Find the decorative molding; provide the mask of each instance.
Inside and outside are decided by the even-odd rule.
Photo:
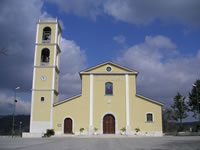
[[[115,74],[122,75],[128,74],[137,75],[136,73],[132,72],[80,72],[81,76],[83,74],[89,75],[87,74],[91,75],[89,74],[94,74],[101,75],[108,74],[113,75],[111,74],[117,75]]]
[[[59,54],[61,52],[60,45],[59,47],[58,43],[35,43],[35,45],[42,46],[56,46],[56,49],[57,47]]]
[[[56,68],[56,66],[52,66],[46,65],[42,66],[38,65],[33,66],[36,68]]]
[[[35,42],[38,43],[38,38],[39,28],[39,24],[37,24],[37,26],[36,31],[37,29],[36,34],[36,38]]]
[[[93,74],[90,74],[90,107],[89,120],[89,126],[93,126]]]
[[[32,91],[55,91],[55,89],[32,89]]]
[[[151,99],[138,94],[136,94],[136,96],[143,99],[144,100],[146,100],[153,103],[157,104],[161,106],[165,105],[163,104]]]
[[[30,133],[33,125],[32,123],[33,119],[33,115],[34,103],[34,93],[35,95],[34,91],[32,91],[32,95],[31,104],[31,110],[30,123]]]
[[[126,127],[129,128],[130,128],[130,117],[129,104],[129,83],[128,76],[126,73],[125,77],[126,83]]]
[[[107,62],[94,66],[89,68],[82,71],[80,72],[88,72],[92,70],[102,66],[105,65],[112,65],[123,69],[128,71],[129,73],[129,71],[133,73],[138,74],[138,72],[134,70],[128,68],[112,62],[111,61],[107,61]]]
[[[55,39],[55,43],[59,43],[57,42],[58,36],[58,24],[56,24]]]
[[[56,106],[66,102],[72,100],[81,96],[81,93],[80,95],[74,96],[62,101],[55,103],[54,106]]]
[[[113,69],[111,65],[107,65],[105,66],[105,70],[107,73],[111,73],[113,70]],[[112,69],[109,71],[107,71],[107,67],[110,67]]]
[[[50,112],[50,129],[54,128],[53,127],[53,110],[54,96],[54,91],[52,91],[51,95],[51,99]]]

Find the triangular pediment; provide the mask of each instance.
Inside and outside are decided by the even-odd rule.
[[[97,65],[93,67],[91,67],[87,69],[80,72],[80,74],[89,73],[129,73],[136,74],[137,76],[138,72],[132,69],[130,69],[126,67],[122,66],[118,64],[116,64],[112,62],[105,62],[105,63]]]

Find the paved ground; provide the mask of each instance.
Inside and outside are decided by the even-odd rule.
[[[15,149],[16,150],[200,150],[200,136],[183,137],[126,137],[90,137],[82,137],[78,136],[80,137],[73,137],[51,138],[44,138],[26,139],[18,138],[4,137],[0,137],[0,150],[11,150]]]

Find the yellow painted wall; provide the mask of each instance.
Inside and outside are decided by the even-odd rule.
[[[70,117],[73,121],[73,132],[76,132],[80,130],[80,128],[85,128],[83,129],[88,130],[89,122],[89,100],[85,99],[82,99],[82,97],[79,97],[77,98],[56,106],[54,106],[54,110],[53,127],[55,131],[59,132],[64,133],[63,128],[64,130],[63,125],[64,120],[66,117]]]
[[[49,91],[33,91],[35,92],[34,99],[34,103],[33,107],[34,107],[33,115],[32,118],[33,116],[33,121],[50,121],[50,117],[51,105],[51,93],[53,92]],[[45,97],[45,98],[44,102],[41,102],[41,97]]]
[[[101,127],[101,121],[103,114],[107,112],[111,112],[115,114],[117,118],[116,117],[118,123],[117,130],[121,129],[121,128],[125,127],[125,118],[126,120],[125,113],[125,76],[123,75],[94,75],[94,127],[98,128],[100,131]],[[107,82],[112,82],[113,84],[113,95],[105,95],[105,83]],[[110,100],[110,104],[109,102]]]
[[[36,73],[35,78],[35,89],[52,89],[52,84],[53,80],[52,82],[53,74],[53,69],[51,68],[36,68],[36,72],[34,73]],[[42,80],[41,78],[42,76],[46,76],[46,80]]]
[[[89,124],[89,95],[90,83],[89,85],[90,80],[89,75],[84,75],[82,78],[82,91],[84,93],[80,97],[70,100],[59,105],[57,105],[52,108],[54,108],[53,115],[54,113],[53,122],[53,127],[55,131],[64,133],[63,132],[63,125],[64,119],[68,116],[69,118],[70,116],[73,121],[74,129],[73,127],[73,132],[77,132],[81,129],[79,128],[85,128],[83,129],[88,130]]]
[[[162,107],[159,105],[148,101],[136,96],[133,105],[133,120],[132,124],[133,130],[136,128],[140,128],[141,131],[162,131]],[[145,117],[147,112],[152,112],[154,117],[154,122],[146,122]]]

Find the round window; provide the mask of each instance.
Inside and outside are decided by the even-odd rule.
[[[110,72],[112,69],[109,65],[106,69],[107,72]]]

